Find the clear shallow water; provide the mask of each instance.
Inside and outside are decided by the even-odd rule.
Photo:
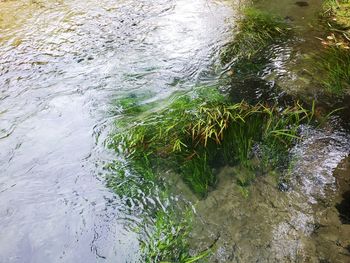
[[[217,170],[217,186],[208,195],[205,199],[198,200],[178,176],[171,179],[175,190],[193,202],[196,211],[197,221],[192,234],[192,243],[194,248],[199,249],[212,246],[214,242],[217,249],[208,262],[348,262],[350,257],[349,249],[350,239],[349,209],[348,211],[350,178],[349,167],[350,136],[346,133],[337,131],[304,127],[302,133],[304,141],[293,148],[292,153],[292,166],[282,173],[285,180],[282,184],[276,172],[253,171],[239,166],[231,167],[223,167]],[[249,194],[245,196],[237,182],[237,177],[243,176],[250,177],[256,176],[253,183],[248,187]]]
[[[185,1],[27,1],[0,1],[0,203],[0,262],[134,262],[137,258],[138,242],[135,234],[123,226],[133,217],[122,213],[123,205],[105,186],[98,176],[104,163],[114,158],[103,144],[113,119],[110,103],[116,98],[130,94],[146,94],[149,101],[163,99],[175,91],[186,89],[198,80],[213,62],[228,28],[224,20],[231,17],[231,9],[222,3],[198,0],[189,2]]]
[[[303,141],[292,150],[292,166],[282,174],[291,182],[279,184],[276,174],[257,176],[253,183],[249,188],[249,196],[245,199],[236,180],[237,176],[253,173],[241,167],[224,167],[218,170],[218,184],[205,200],[197,200],[181,180],[173,179],[176,190],[187,196],[195,203],[199,223],[193,233],[194,244],[199,247],[210,247],[216,239],[217,251],[208,261],[213,262],[348,262],[350,258],[350,227],[348,219],[349,185],[350,172],[349,168],[350,140],[349,133],[340,126],[348,127],[347,109],[342,118],[334,118],[327,127],[320,129],[305,127],[302,132]],[[230,85],[223,88],[235,100],[242,98],[248,101],[267,101],[288,102],[294,97],[300,97],[306,100],[314,99],[320,109],[324,107],[334,108],[342,106],[348,107],[346,102],[320,95],[320,84],[307,72],[313,66],[304,58],[316,53],[319,43],[315,36],[323,36],[324,32],[320,29],[317,15],[320,10],[320,1],[308,1],[310,7],[298,7],[294,1],[258,1],[257,5],[270,12],[274,12],[286,18],[297,30],[297,37],[289,42],[271,46],[266,52],[265,68],[256,76],[247,76],[243,79],[229,77]]]
[[[216,82],[217,52],[229,37],[227,20],[232,18],[233,12],[225,3],[200,0],[106,1],[0,1],[0,251],[0,262],[135,262],[138,257],[138,237],[128,226],[130,221],[138,221],[137,215],[125,213],[124,203],[104,186],[102,166],[115,157],[103,144],[117,114],[112,104],[114,100],[126,96],[137,96],[144,103],[161,101],[175,92],[188,90],[195,84]],[[192,196],[177,176],[177,191],[194,200],[200,221],[193,234],[193,244],[203,249],[218,239],[218,252],[212,257],[212,262],[289,262],[318,262],[322,259],[343,262],[346,258],[348,224],[341,224],[335,205],[342,201],[339,184],[346,190],[348,167],[342,168],[338,179],[334,179],[333,172],[350,151],[348,134],[329,130],[311,130],[306,136],[306,141],[295,149],[296,159],[295,178],[288,193],[279,191],[273,177],[259,177],[250,190],[251,196],[245,200],[235,185],[234,176],[247,171],[226,167],[220,171],[218,187],[203,201]],[[293,87],[297,78],[286,69],[293,50],[290,46],[272,47],[275,55],[261,80],[236,87],[235,95],[260,98],[280,96],[280,89],[276,90],[275,83],[287,76],[286,86]],[[304,26],[305,16],[313,17],[316,9],[311,12],[294,5],[294,1],[285,1],[283,5],[286,17],[291,12],[296,25]],[[315,6],[319,1],[312,1],[309,6]]]

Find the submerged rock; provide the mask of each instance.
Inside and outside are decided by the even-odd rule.
[[[298,1],[294,3],[296,4],[295,5],[299,6],[300,7],[304,7],[309,6],[309,3],[306,1]]]

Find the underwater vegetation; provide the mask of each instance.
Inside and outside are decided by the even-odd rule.
[[[168,188],[161,175],[169,169],[181,175],[185,183],[199,196],[204,197],[215,184],[216,178],[212,168],[217,165],[233,165],[238,164],[249,169],[256,168],[257,155],[265,167],[276,167],[288,153],[289,148],[298,140],[298,128],[303,123],[309,123],[313,117],[313,108],[310,112],[297,103],[293,106],[281,108],[276,105],[255,104],[251,105],[243,101],[239,103],[232,103],[214,87],[201,87],[192,92],[175,96],[164,109],[157,111],[144,111],[146,105],[139,105],[136,97],[127,97],[117,105],[122,117],[118,119],[116,125],[118,129],[109,142],[109,146],[119,153],[119,158],[107,166],[108,171],[107,184],[125,203],[133,212],[142,215],[142,222],[135,227],[140,235],[141,252],[143,262],[204,262],[212,252],[212,247],[197,253],[190,253],[189,237],[191,230],[193,214],[187,204],[182,204],[181,209],[173,204]],[[248,194],[247,187],[255,179],[252,177],[237,176],[237,183],[244,197]]]
[[[283,109],[276,106],[259,104],[251,105],[244,101],[232,103],[214,87],[203,87],[189,93],[174,96],[162,110],[154,111],[154,105],[139,103],[140,99],[136,95],[128,96],[117,101],[116,112],[120,116],[116,122],[117,129],[109,144],[119,155],[120,159],[109,165],[110,175],[107,179],[107,185],[133,210],[147,214],[144,218],[145,222],[138,227],[141,235],[140,242],[143,262],[178,262],[185,263],[205,261],[211,252],[211,247],[199,253],[190,253],[189,237],[192,217],[191,213],[182,214],[180,210],[190,211],[190,208],[180,209],[170,205],[168,187],[159,175],[168,169],[180,174],[184,181],[198,196],[203,197],[215,186],[216,178],[213,168],[218,165],[231,165],[240,164],[251,169],[255,164],[252,160],[256,155],[257,144],[264,141],[266,146],[258,148],[264,157],[265,167],[274,166],[282,160],[282,156],[288,155],[288,148],[298,139],[297,126],[309,118],[310,114],[299,105]],[[245,14],[248,18],[241,22],[247,33],[239,35],[240,43],[231,47],[230,54],[226,51],[226,58],[243,48],[239,56],[255,69],[255,62],[249,62],[256,52],[261,51],[278,36],[283,37],[287,32],[286,26],[280,19],[254,9],[246,9]],[[236,177],[243,194],[247,193],[246,188],[255,178]],[[161,204],[150,201],[154,195]],[[258,22],[261,27],[258,35],[256,29]],[[291,113],[298,108],[299,112]]]
[[[218,163],[225,165],[232,165],[239,164],[246,167],[252,166],[252,159],[262,156],[265,166],[277,167],[282,157],[287,154],[290,148],[298,139],[298,128],[304,123],[310,123],[313,117],[313,108],[309,111],[304,108],[297,102],[292,106],[280,107],[276,105],[259,104],[251,105],[245,102],[233,103],[227,100],[215,87],[198,88],[194,93],[177,96],[167,108],[158,112],[152,112],[138,120],[138,114],[134,114],[134,122],[130,121],[130,115],[126,114],[130,124],[113,136],[111,145],[115,150],[131,159],[139,160],[140,156],[146,156],[160,167],[164,169],[171,169],[180,174],[185,182],[189,185],[192,190],[200,196],[205,196],[211,187],[215,185],[216,179],[212,168]],[[130,112],[127,108],[125,112]]]
[[[138,214],[142,217],[138,223],[134,221],[133,230],[140,235],[140,239],[141,257],[140,262],[152,263],[156,262],[183,263],[202,262],[210,255],[212,248],[206,249],[198,253],[190,253],[189,235],[192,228],[193,213],[190,206],[185,203],[181,203],[181,209],[178,208],[179,202],[174,206],[167,187],[162,181],[156,172],[155,164],[151,164],[147,156],[139,156],[139,158],[128,160],[117,160],[107,166],[108,173],[107,180],[107,186],[115,192],[124,202],[133,214]]]
[[[238,21],[237,29],[238,31],[234,38],[223,50],[221,54],[221,59],[222,63],[226,64],[235,60],[237,61],[244,60],[253,60],[270,45],[284,40],[291,35],[292,31],[288,24],[283,18],[273,14],[250,7],[243,10],[243,18]],[[251,63],[252,68],[255,63]]]
[[[203,261],[211,254],[211,248],[196,254],[190,253],[189,237],[193,215],[189,212],[183,213],[179,210],[191,211],[188,207],[180,210],[171,204],[170,195],[164,179],[164,174],[169,171],[179,175],[194,193],[203,198],[215,187],[217,180],[216,169],[227,165],[240,167],[243,172],[235,175],[238,188],[244,197],[248,195],[247,187],[254,181],[257,170],[267,174],[278,169],[287,169],[290,164],[290,150],[300,138],[300,126],[314,122],[315,104],[309,110],[297,101],[289,105],[270,103],[249,103],[243,100],[234,102],[224,95],[215,87],[197,87],[190,92],[175,95],[163,104],[161,109],[155,110],[152,104],[140,104],[137,96],[129,96],[116,101],[117,112],[116,129],[109,141],[109,146],[115,150],[123,161],[117,161],[109,167],[111,174],[107,179],[108,186],[124,199],[131,209],[140,209],[147,212],[144,225],[140,231],[142,237],[140,240],[144,262],[181,262],[185,263]],[[232,63],[237,76],[256,73],[260,66],[266,63],[264,52],[273,44],[282,43],[293,33],[283,18],[252,8],[244,9],[244,17],[238,23],[238,32],[232,42],[226,46],[221,55],[222,64]],[[157,195],[157,202],[148,201],[153,195]]]
[[[142,242],[142,250],[147,257],[145,259],[146,263],[162,262],[175,263],[188,263],[197,262],[203,260],[211,253],[211,249],[209,248],[202,252],[201,252],[194,256],[190,256],[189,249],[190,249],[188,239],[190,234],[192,222],[192,212],[186,212],[180,215],[181,217],[177,219],[177,215],[171,211],[158,211],[155,216],[153,224],[153,229],[146,236],[146,240]]]

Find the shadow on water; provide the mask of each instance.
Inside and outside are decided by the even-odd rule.
[[[339,216],[343,224],[350,224],[350,191],[346,191],[342,196],[343,200],[342,199],[341,203],[337,204],[336,207],[339,213]]]
[[[233,87],[229,89],[229,96],[233,102],[238,102],[242,100],[242,99],[252,104],[255,104],[259,102],[264,102],[272,104],[289,105],[293,104],[293,97],[284,91],[280,89],[276,83],[272,81],[267,81],[255,76],[250,77],[239,80],[235,80],[231,82],[231,87]]]

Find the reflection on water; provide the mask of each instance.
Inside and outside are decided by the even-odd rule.
[[[102,146],[113,118],[108,116],[111,98],[127,94],[152,92],[154,100],[158,100],[197,81],[202,71],[212,64],[227,30],[224,20],[231,16],[231,10],[222,3],[203,0],[189,1],[180,0],[134,1],[91,1],[39,1],[20,0],[16,1],[0,1],[0,204],[0,262],[133,262],[137,259],[138,244],[136,235],[123,226],[129,220],[133,220],[132,216],[124,214],[122,204],[105,186],[99,178],[100,168],[114,156]]]

